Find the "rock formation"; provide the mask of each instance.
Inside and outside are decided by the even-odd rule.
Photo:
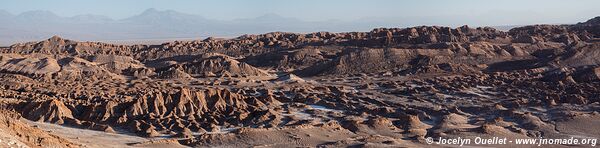
[[[127,143],[133,145],[171,144],[204,147],[246,147],[255,146],[280,147],[422,147],[427,137],[472,137],[476,136],[529,138],[578,136],[583,137],[598,137],[596,130],[580,130],[584,128],[597,129],[600,85],[600,63],[598,17],[585,22],[571,25],[538,25],[518,27],[506,32],[488,28],[422,26],[406,28],[376,28],[371,31],[339,33],[321,32],[303,34],[279,32],[225,39],[208,38],[204,40],[171,42],[158,45],[117,45],[94,42],[80,42],[55,36],[45,41],[16,44],[0,50],[0,109],[36,122],[47,122],[75,128],[89,129],[117,135],[133,134],[128,136],[153,137],[153,141]],[[17,131],[34,131],[28,127],[17,125],[16,119],[0,116],[0,129],[10,129],[11,136],[28,145],[53,144],[64,146],[75,146],[58,138],[48,138],[49,142],[22,137],[47,137],[47,135],[13,134]]]

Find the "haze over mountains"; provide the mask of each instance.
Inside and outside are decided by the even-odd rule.
[[[377,19],[363,19],[351,21],[338,20],[318,21],[308,21],[280,16],[272,13],[253,18],[248,18],[229,20],[208,19],[200,15],[187,14],[171,10],[159,10],[151,8],[137,15],[122,19],[113,19],[106,16],[89,14],[66,17],[60,16],[50,11],[29,11],[16,15],[0,9],[0,46],[7,46],[15,43],[41,40],[56,35],[81,40],[99,41],[138,40],[156,40],[190,38],[204,38],[209,36],[218,37],[232,37],[247,34],[255,34],[278,31],[293,32],[307,32],[328,31],[332,32],[353,31],[367,31],[379,27],[404,27],[423,22],[410,22],[398,19],[382,21]]]
[[[183,38],[197,38],[210,36],[225,37],[236,36],[244,34],[252,34],[276,31],[301,32],[324,31],[334,31],[367,30],[371,28],[381,26],[372,26],[365,23],[346,22],[333,20],[322,22],[308,22],[297,19],[284,17],[274,14],[268,14],[254,18],[230,20],[222,20],[208,19],[198,15],[186,14],[171,10],[165,10],[149,9],[139,14],[128,18],[116,20],[102,15],[81,15],[70,17],[65,17],[59,16],[49,11],[30,11],[15,15],[0,9],[0,45],[5,46],[18,42],[32,41],[47,38],[53,35],[59,35],[70,38],[75,38],[81,40],[121,40],[154,39]],[[390,24],[381,24],[385,26]]]

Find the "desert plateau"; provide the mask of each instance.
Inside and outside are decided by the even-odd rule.
[[[490,137],[537,138],[600,137],[600,16],[584,22],[568,25],[533,25],[514,28],[508,31],[501,31],[488,27],[473,28],[466,26],[455,28],[435,26],[424,26],[404,28],[376,28],[369,32],[332,33],[328,32],[300,33],[275,32],[224,39],[217,38],[189,41],[177,41],[154,45],[121,45],[65,39],[58,36],[36,42],[19,43],[0,49],[0,147],[432,147],[425,142],[428,137]],[[549,147],[569,147],[573,145],[552,145]],[[512,147],[508,145],[490,145],[496,147]]]
[[[476,148],[483,147],[506,148],[539,148],[596,147],[600,133],[600,12],[598,0],[563,1],[559,0],[401,0],[362,1],[358,0],[303,0],[299,1],[263,0],[231,0],[209,1],[185,0],[170,1],[162,0],[51,0],[5,0],[0,2],[0,148],[447,148]]]

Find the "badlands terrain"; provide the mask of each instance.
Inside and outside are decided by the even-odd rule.
[[[426,137],[440,138],[462,137],[555,138],[600,138],[600,17],[585,22],[569,25],[534,25],[515,28],[505,32],[490,28],[422,26],[409,28],[380,28],[367,32],[332,33],[320,32],[305,34],[278,32],[256,35],[246,35],[230,39],[207,38],[203,40],[170,42],[157,45],[120,45],[95,42],[80,42],[55,36],[43,41],[16,44],[0,49],[0,147],[426,147]],[[487,145],[499,147],[510,147],[510,145]],[[568,147],[568,145],[550,145],[554,147]]]

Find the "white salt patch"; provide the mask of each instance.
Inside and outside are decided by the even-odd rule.
[[[341,110],[331,109],[324,106],[316,105],[308,105],[312,108],[318,110],[326,111],[330,112],[328,111],[335,112],[344,112]]]

